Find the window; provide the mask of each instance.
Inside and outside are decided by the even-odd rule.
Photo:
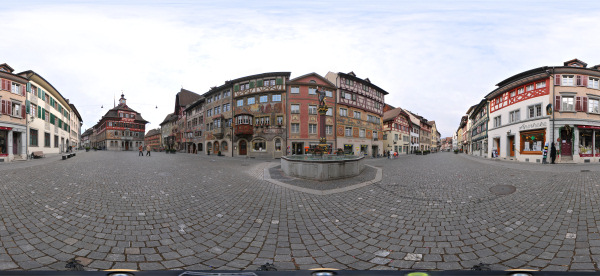
[[[592,151],[593,145],[593,141],[592,143],[593,135],[593,130],[587,129],[580,129],[579,132],[579,143],[580,141],[579,148],[579,155],[588,154],[590,155],[594,153]]]
[[[517,91],[518,94],[522,94],[524,92],[524,88],[520,87],[522,88],[518,88]]]
[[[360,138],[364,138],[365,136],[365,129],[360,129],[359,132],[359,136]]]
[[[283,116],[277,116],[277,123],[278,125],[282,125],[283,123]]]
[[[375,102],[374,105],[376,109],[380,109],[381,106],[379,102]]]
[[[352,136],[352,127],[345,127],[345,136],[350,137]]]
[[[50,139],[51,139],[50,133],[45,133],[44,140],[44,146],[46,147],[50,147],[51,143]]]
[[[326,95],[326,97],[333,97],[333,95],[332,91],[325,91]]]
[[[333,108],[332,107],[328,107],[328,109],[326,113],[327,116],[332,116]]]
[[[21,117],[21,105],[20,103],[12,102],[11,104],[12,108],[12,110],[11,108],[12,114],[10,115],[17,117]]]
[[[294,133],[299,133],[299,124],[297,123],[292,123],[291,126],[291,132]]]
[[[223,112],[229,111],[230,109],[230,104],[228,103],[226,104],[224,104],[223,107]]]
[[[532,84],[526,86],[526,91],[532,91],[534,89],[534,85]]]
[[[238,106],[243,106],[244,102],[243,99],[239,99],[241,100],[237,100],[237,106],[240,107]]]
[[[38,146],[38,130],[32,129],[30,129],[30,146]]]
[[[340,108],[340,116],[345,117],[347,117],[347,109],[344,108]]]
[[[208,109],[207,111],[207,115],[208,117],[212,116],[212,109]]]
[[[352,94],[350,93],[344,93],[343,97],[348,100],[351,100],[352,98]]]
[[[57,148],[58,148],[59,143],[57,142],[59,142],[58,137],[56,134],[54,137],[54,147]]]
[[[376,140],[378,140],[378,132],[377,131],[373,131],[373,138]]]
[[[291,107],[291,113],[300,113],[300,107],[299,109],[300,105],[298,104],[292,104]]]
[[[256,151],[266,151],[266,145],[265,140],[260,139],[256,139],[258,140],[253,141],[253,150]]]
[[[544,81],[540,82],[539,81],[536,85],[537,90],[538,89],[546,87],[546,82]]]
[[[44,116],[46,117],[44,117],[46,122],[48,123],[50,122],[50,118],[49,113],[48,111],[44,111]]]
[[[511,91],[510,93],[510,97],[514,97],[516,94],[516,92],[515,91]]]
[[[528,108],[528,118],[533,118],[542,116],[542,111],[541,104],[536,104],[538,105],[530,106]]]
[[[251,117],[247,115],[241,115],[236,118],[236,124],[251,124]]]
[[[521,154],[541,154],[542,149],[543,145],[542,145],[545,141],[545,130],[538,131],[520,132],[521,137],[520,141],[521,145]]]
[[[281,140],[279,139],[275,139],[275,151],[281,151]]]
[[[498,117],[494,117],[494,127],[498,127],[501,126],[501,116],[496,116]]]
[[[398,134],[394,134],[394,141],[397,141],[398,139]]]
[[[309,105],[309,110],[308,108],[309,114],[317,114],[317,106],[315,105]]]
[[[333,126],[331,125],[326,125],[326,134],[329,135],[333,134]]]
[[[599,106],[599,101],[598,99],[594,99],[590,98],[588,101],[588,112],[593,113],[600,113]]]
[[[588,87],[591,88],[598,89],[600,88],[600,84],[599,86],[600,79],[596,78],[594,78],[590,77],[588,83]]]
[[[30,114],[34,119],[37,115],[37,106],[34,104],[30,104]]]
[[[220,106],[216,106],[218,107],[214,107],[214,115],[216,115],[220,113]]]
[[[248,105],[253,104],[255,104],[255,99],[256,98],[252,97],[247,99],[247,103]]]
[[[240,86],[240,90],[242,91],[249,88],[249,83],[245,83],[247,84],[241,84]]]
[[[515,122],[520,121],[520,110],[514,110],[509,113],[509,123],[511,123]]]
[[[281,100],[281,95],[279,94],[275,95],[272,95],[272,101],[275,102],[280,102]]]
[[[566,86],[573,86],[574,84],[574,76],[572,75],[562,75],[562,78],[561,85]]]
[[[309,93],[308,94],[312,95],[316,94],[316,88],[314,87],[309,87],[309,91],[308,89]]]
[[[231,91],[228,90],[224,92],[223,95],[224,99],[226,97],[229,97],[231,95]]]
[[[317,124],[309,124],[309,134],[316,134],[317,132]]]
[[[354,113],[354,116],[352,116],[356,119],[361,119],[361,113],[357,111],[352,112]]]
[[[291,93],[294,94],[298,94],[300,89],[298,89],[300,88],[296,86],[292,86],[291,89]]]
[[[562,111],[574,111],[574,97],[563,96],[562,99]]]
[[[260,103],[263,103],[268,102],[268,96],[266,95],[262,95],[264,96],[260,96],[259,99]]]

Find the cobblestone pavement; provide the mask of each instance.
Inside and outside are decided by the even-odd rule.
[[[279,160],[255,160],[197,155],[153,153],[153,157],[138,157],[136,152],[79,152],[76,158],[53,162],[29,162],[0,169],[0,270],[21,269],[65,270],[66,261],[76,256],[87,270],[122,268],[146,270],[161,269],[255,269],[269,261],[281,270],[327,267],[346,269],[467,269],[481,262],[489,264],[492,269],[525,268],[552,270],[595,270],[600,259],[600,235],[597,221],[600,216],[600,174],[596,166],[522,164],[478,159],[449,153],[402,157],[397,159],[369,159],[365,163],[383,169],[383,181],[346,192],[323,196],[301,193],[262,180],[263,171]],[[492,192],[495,185],[514,185],[516,192],[503,196]]]

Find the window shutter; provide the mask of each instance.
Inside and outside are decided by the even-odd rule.
[[[2,114],[6,114],[6,102],[5,100],[1,100],[1,112]],[[4,83],[4,80],[2,80],[2,83]]]
[[[576,111],[582,111],[581,108],[581,97],[577,96],[576,99],[576,108],[575,106]]]
[[[4,79],[0,79],[1,85],[1,90],[5,90],[5,80]]]
[[[26,100],[26,113],[28,114],[32,113],[30,111],[31,105],[29,100]]]
[[[583,99],[583,103],[582,110],[583,112],[587,112],[588,110],[588,97],[582,97]]]
[[[237,85],[234,85],[234,91],[239,91],[239,87],[240,89],[239,84],[235,84]]]
[[[26,115],[28,112],[26,112],[26,108],[25,105],[21,105],[21,114],[23,119],[27,118],[26,117]],[[27,110],[28,111],[28,107]]]
[[[250,83],[249,81],[249,86],[250,88],[254,88],[255,83],[252,81]]]
[[[11,115],[12,113],[12,103],[9,101],[5,101],[6,103],[6,114]]]
[[[583,83],[582,81],[582,86],[587,87],[588,85],[588,78],[587,76],[583,76],[582,79]]]
[[[276,85],[282,85],[283,83],[281,78],[277,78],[276,81]]]
[[[576,75],[576,86],[582,86],[583,81],[582,80],[582,76],[580,75]]]
[[[27,95],[25,93],[25,86],[23,85],[19,86],[21,87],[21,95],[23,96]]]
[[[557,74],[556,74],[554,78],[554,85],[559,85],[560,87],[561,83],[561,75]]]
[[[42,108],[42,120],[45,120],[45,110],[46,109]]]
[[[559,111],[560,109],[561,101],[561,97],[559,96],[555,96],[555,104],[554,109],[555,111]]]
[[[26,85],[26,90],[27,92],[31,92],[31,85],[32,84],[28,83]]]
[[[263,85],[263,80],[258,80],[257,83],[257,87],[262,87]]]
[[[38,115],[37,113],[38,116],[37,117],[41,119],[42,117],[42,110],[41,106],[38,106],[37,109],[38,109],[37,111]]]

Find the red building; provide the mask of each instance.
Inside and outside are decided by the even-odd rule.
[[[126,100],[122,94],[118,105],[112,109],[108,111],[94,127],[94,146],[110,150],[135,150],[144,143],[145,129],[145,124],[149,123],[142,118],[141,114],[130,108],[126,104]]]
[[[326,96],[325,101],[329,108],[326,118],[326,139],[330,150],[336,148],[334,128],[335,130],[335,108],[334,91],[336,91],[335,84],[314,72],[289,80],[288,91],[287,113],[289,135],[287,141],[287,154],[305,154],[309,148],[313,147],[319,144],[319,125],[317,107],[318,109],[318,101],[317,86],[322,90],[326,91]]]
[[[153,151],[158,151],[160,148],[162,143],[161,142],[161,133],[160,129],[151,129],[146,135],[144,141],[145,146],[151,145],[150,146]]]

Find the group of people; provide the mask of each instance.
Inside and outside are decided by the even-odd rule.
[[[391,159],[394,159],[398,157],[398,152],[394,152],[393,150],[390,150],[387,156],[388,157]]]
[[[144,156],[143,152],[144,148],[141,144],[138,149],[139,149],[139,156]],[[150,152],[151,150],[151,149],[150,145],[147,145],[146,148],[147,153],[146,156],[151,156]]]

